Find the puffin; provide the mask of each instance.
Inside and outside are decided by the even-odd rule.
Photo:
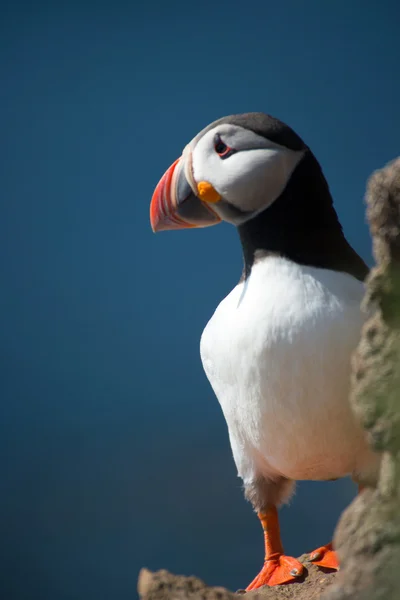
[[[245,590],[288,583],[305,575],[304,565],[284,552],[279,528],[278,508],[289,500],[298,480],[333,480],[350,475],[361,487],[375,480],[379,466],[379,456],[370,449],[363,430],[349,406],[351,356],[357,345],[365,318],[360,306],[364,293],[364,279],[370,269],[347,241],[334,206],[328,183],[314,154],[295,131],[280,120],[265,113],[253,112],[220,118],[206,127],[189,142],[178,159],[170,166],[157,184],[150,203],[150,223],[154,232],[213,226],[224,221],[236,227],[242,248],[244,266],[239,282],[217,307],[201,335],[200,354],[205,373],[220,404],[227,424],[232,453],[245,495],[258,515],[264,533],[265,553],[262,569]],[[331,542],[310,552],[309,560],[321,567],[338,570],[338,559]]]

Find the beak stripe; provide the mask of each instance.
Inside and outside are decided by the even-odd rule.
[[[204,227],[216,224],[222,219],[212,210],[210,205],[202,201],[194,192],[185,174],[185,162],[184,158],[178,158],[164,174],[157,185],[152,198],[150,208],[150,218],[151,226],[154,232],[165,230]],[[209,198],[213,196],[209,192]]]

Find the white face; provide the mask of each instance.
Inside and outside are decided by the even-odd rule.
[[[280,196],[287,184],[295,168],[303,156],[305,151],[294,151],[279,145],[249,130],[235,125],[221,124],[206,132],[198,134],[185,149],[183,156],[188,159],[191,178],[188,177],[195,193],[197,184],[203,181],[210,183],[221,197],[221,201],[212,205],[213,210],[224,220],[238,225],[268,207]],[[238,212],[227,210],[228,205],[235,207]],[[241,215],[239,211],[244,211],[246,215]]]

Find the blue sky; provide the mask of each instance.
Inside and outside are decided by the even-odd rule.
[[[371,245],[364,215],[363,195],[368,174],[399,154],[398,2],[361,1],[310,2],[282,1],[176,3],[83,2],[2,3],[0,18],[1,219],[0,230],[2,294],[0,298],[1,406],[0,441],[2,476],[0,503],[4,597],[23,599],[132,598],[140,566],[167,568],[235,589],[247,585],[262,563],[262,534],[249,505],[244,501],[231,457],[224,419],[202,371],[198,349],[201,332],[216,306],[240,277],[242,258],[235,230],[227,224],[205,230],[152,234],[148,220],[149,202],[158,178],[199,130],[218,117],[237,112],[266,111],[287,122],[306,140],[322,164],[349,241],[371,263]],[[291,507],[283,511],[282,528],[287,551],[296,555],[327,541],[339,513],[353,495],[353,485],[348,482],[301,484]]]

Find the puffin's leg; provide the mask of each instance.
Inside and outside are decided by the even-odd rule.
[[[333,549],[332,542],[318,548],[311,553],[309,559],[314,564],[318,566],[335,570],[339,570],[339,561],[336,553]],[[360,483],[358,486],[358,493],[361,493],[363,487]]]
[[[283,478],[278,481],[272,482],[264,480],[259,480],[248,485],[245,484],[246,496],[252,503],[260,520],[264,531],[265,553],[264,564],[260,572],[245,590],[249,591],[258,588],[264,585],[273,586],[293,581],[304,573],[304,566],[294,558],[284,555],[280,533],[278,513],[276,505],[288,498],[293,487],[293,483]]]

